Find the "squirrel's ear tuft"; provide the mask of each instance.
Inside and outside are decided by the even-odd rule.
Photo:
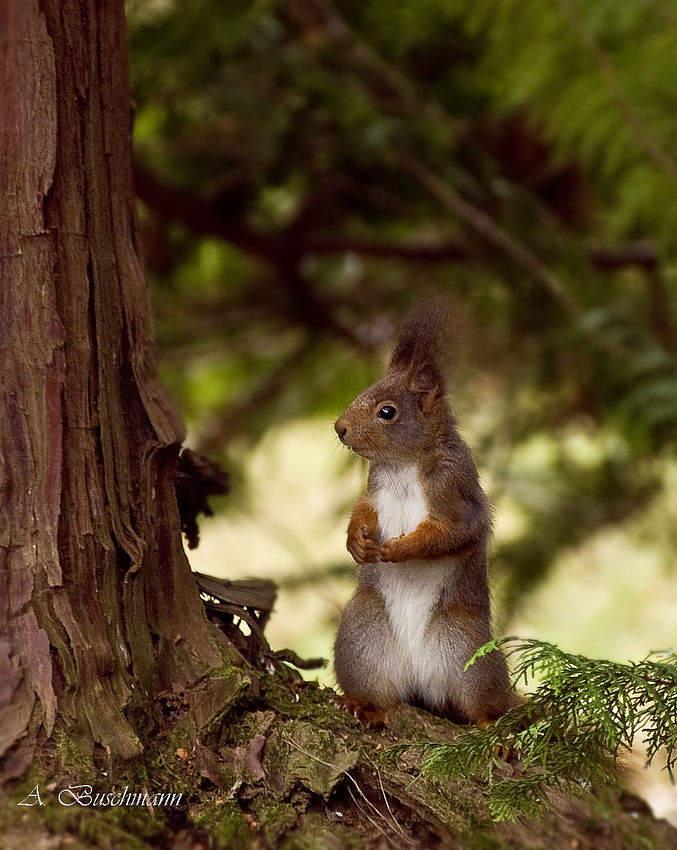
[[[429,399],[441,397],[445,394],[445,383],[444,378],[434,363],[427,363],[412,369],[406,374],[406,382],[409,389],[415,393],[424,396]]]
[[[445,391],[444,367],[446,363],[449,348],[451,324],[449,306],[438,297],[426,300],[413,308],[406,317],[403,323],[387,370],[389,375],[401,377],[413,392],[424,394],[429,398],[443,396]]]

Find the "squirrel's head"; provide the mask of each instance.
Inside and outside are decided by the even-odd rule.
[[[433,445],[438,436],[451,419],[451,413],[445,400],[446,386],[441,361],[444,356],[446,337],[449,324],[448,310],[442,303],[435,301],[427,304],[409,314],[402,327],[385,376],[360,394],[335,423],[335,430],[342,443],[359,455],[371,460],[396,463],[410,462]]]

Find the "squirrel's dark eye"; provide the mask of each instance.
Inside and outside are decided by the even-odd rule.
[[[388,421],[393,419],[396,415],[397,411],[395,407],[391,405],[383,405],[378,412],[378,417]]]

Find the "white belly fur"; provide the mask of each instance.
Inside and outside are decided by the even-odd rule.
[[[376,506],[379,527],[383,540],[389,539],[412,532],[428,514],[428,507],[421,487],[418,480],[418,475],[415,465],[399,468],[380,467],[374,474],[374,483],[376,490]]]
[[[378,588],[384,600],[394,638],[394,646],[387,648],[391,680],[395,682],[401,699],[406,700],[415,693],[426,693],[428,700],[442,706],[448,695],[448,682],[443,674],[439,647],[430,635],[426,635],[433,610],[440,597],[445,580],[452,566],[451,559],[436,559],[432,561],[414,561],[382,564],[378,572]],[[375,499],[380,532],[383,540],[412,532],[429,513],[415,467],[406,467],[401,469],[379,470],[375,477],[376,492]]]

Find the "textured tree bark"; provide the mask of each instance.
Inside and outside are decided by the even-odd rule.
[[[170,686],[187,688],[229,655],[208,624],[182,549],[172,476],[184,429],[157,377],[150,310],[137,240],[130,156],[131,119],[123,0],[1,0],[0,5],[0,89],[4,96],[0,130],[0,750],[4,776],[20,775],[39,745],[62,733],[91,752],[98,745],[113,759],[131,757],[142,749],[142,730],[152,726],[153,699]]]

